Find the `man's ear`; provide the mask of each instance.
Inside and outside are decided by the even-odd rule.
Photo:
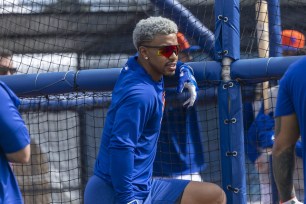
[[[145,48],[146,47],[140,46],[138,50],[139,55],[141,55],[141,57],[145,59],[149,57],[148,56],[147,49]]]

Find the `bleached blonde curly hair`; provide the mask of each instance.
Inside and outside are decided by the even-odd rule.
[[[178,32],[178,28],[176,24],[176,23],[171,20],[170,19],[159,16],[160,17],[148,17],[150,18],[140,20],[136,25],[136,26],[133,32],[133,43],[136,49],[138,50],[139,46],[143,44],[145,42],[149,42],[153,40],[155,36],[159,34],[166,35],[167,35]]]

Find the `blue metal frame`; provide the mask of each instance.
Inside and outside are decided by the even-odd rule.
[[[176,0],[151,0],[152,3],[161,8],[189,35],[198,40],[198,44],[213,58],[217,60],[213,62],[204,62],[188,63],[193,67],[195,74],[196,80],[211,80],[216,82],[218,86],[218,98],[220,138],[221,159],[222,169],[222,184],[227,196],[228,203],[239,204],[245,204],[247,199],[246,196],[246,188],[243,127],[242,108],[241,89],[240,84],[236,81],[244,81],[261,82],[271,77],[280,78],[284,73],[290,64],[297,60],[302,56],[281,58],[281,49],[280,45],[281,37],[281,28],[279,4],[279,0],[268,0],[269,17],[270,43],[270,56],[277,56],[274,58],[268,58],[240,60],[240,53],[239,0],[216,0],[215,4],[216,26],[215,35],[209,30],[185,8]],[[4,81],[18,96],[39,96],[44,95],[66,93],[78,91],[111,91],[120,72],[120,68],[107,69],[87,70],[76,72],[66,72],[22,75],[4,76],[0,76],[0,80]],[[230,57],[234,61],[231,65],[231,81],[222,81],[221,76],[221,65],[218,61],[222,61],[223,57]],[[168,78],[166,82],[167,87],[172,87],[176,85],[176,80]]]

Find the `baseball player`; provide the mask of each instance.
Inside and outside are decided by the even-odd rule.
[[[175,90],[171,89],[166,89],[165,107],[157,149],[156,160],[155,158],[153,175],[157,177],[164,177],[201,181],[201,176],[200,172],[204,171],[205,167],[203,151],[203,146],[201,140],[200,130],[196,106],[193,106],[189,108],[183,107]],[[183,34],[178,31],[177,38],[181,51],[178,55],[179,60],[183,62],[187,62],[192,60],[191,52],[195,52],[201,49],[199,46],[191,46]]]
[[[0,136],[0,203],[15,204],[22,204],[23,202],[22,196],[16,179],[10,166],[9,162],[16,163],[25,163],[29,161],[30,157],[30,140],[29,133],[23,120],[17,109],[20,103],[17,97],[4,83],[0,81],[0,130],[1,128]]]
[[[184,104],[191,107],[195,102],[197,85],[192,73],[192,69],[188,66],[177,62],[179,49],[177,38],[177,25],[169,19],[161,17],[151,17],[138,22],[133,32],[133,43],[139,54],[130,58],[122,70],[113,91],[112,102],[108,112],[102,135],[101,146],[96,161],[93,175],[86,186],[84,200],[86,204],[98,203],[109,204],[147,204],[152,203],[156,204],[167,203],[197,204],[226,203],[225,192],[217,185],[210,183],[170,179],[152,179],[153,166],[164,107],[164,86],[163,76],[177,75],[179,81],[178,92],[182,91],[185,86],[190,91],[190,97]]]

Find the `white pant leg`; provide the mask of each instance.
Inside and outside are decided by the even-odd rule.
[[[201,182],[202,180],[201,176],[199,172],[196,172],[191,174],[185,175],[181,175],[174,177],[177,179],[186,180],[197,181]]]

